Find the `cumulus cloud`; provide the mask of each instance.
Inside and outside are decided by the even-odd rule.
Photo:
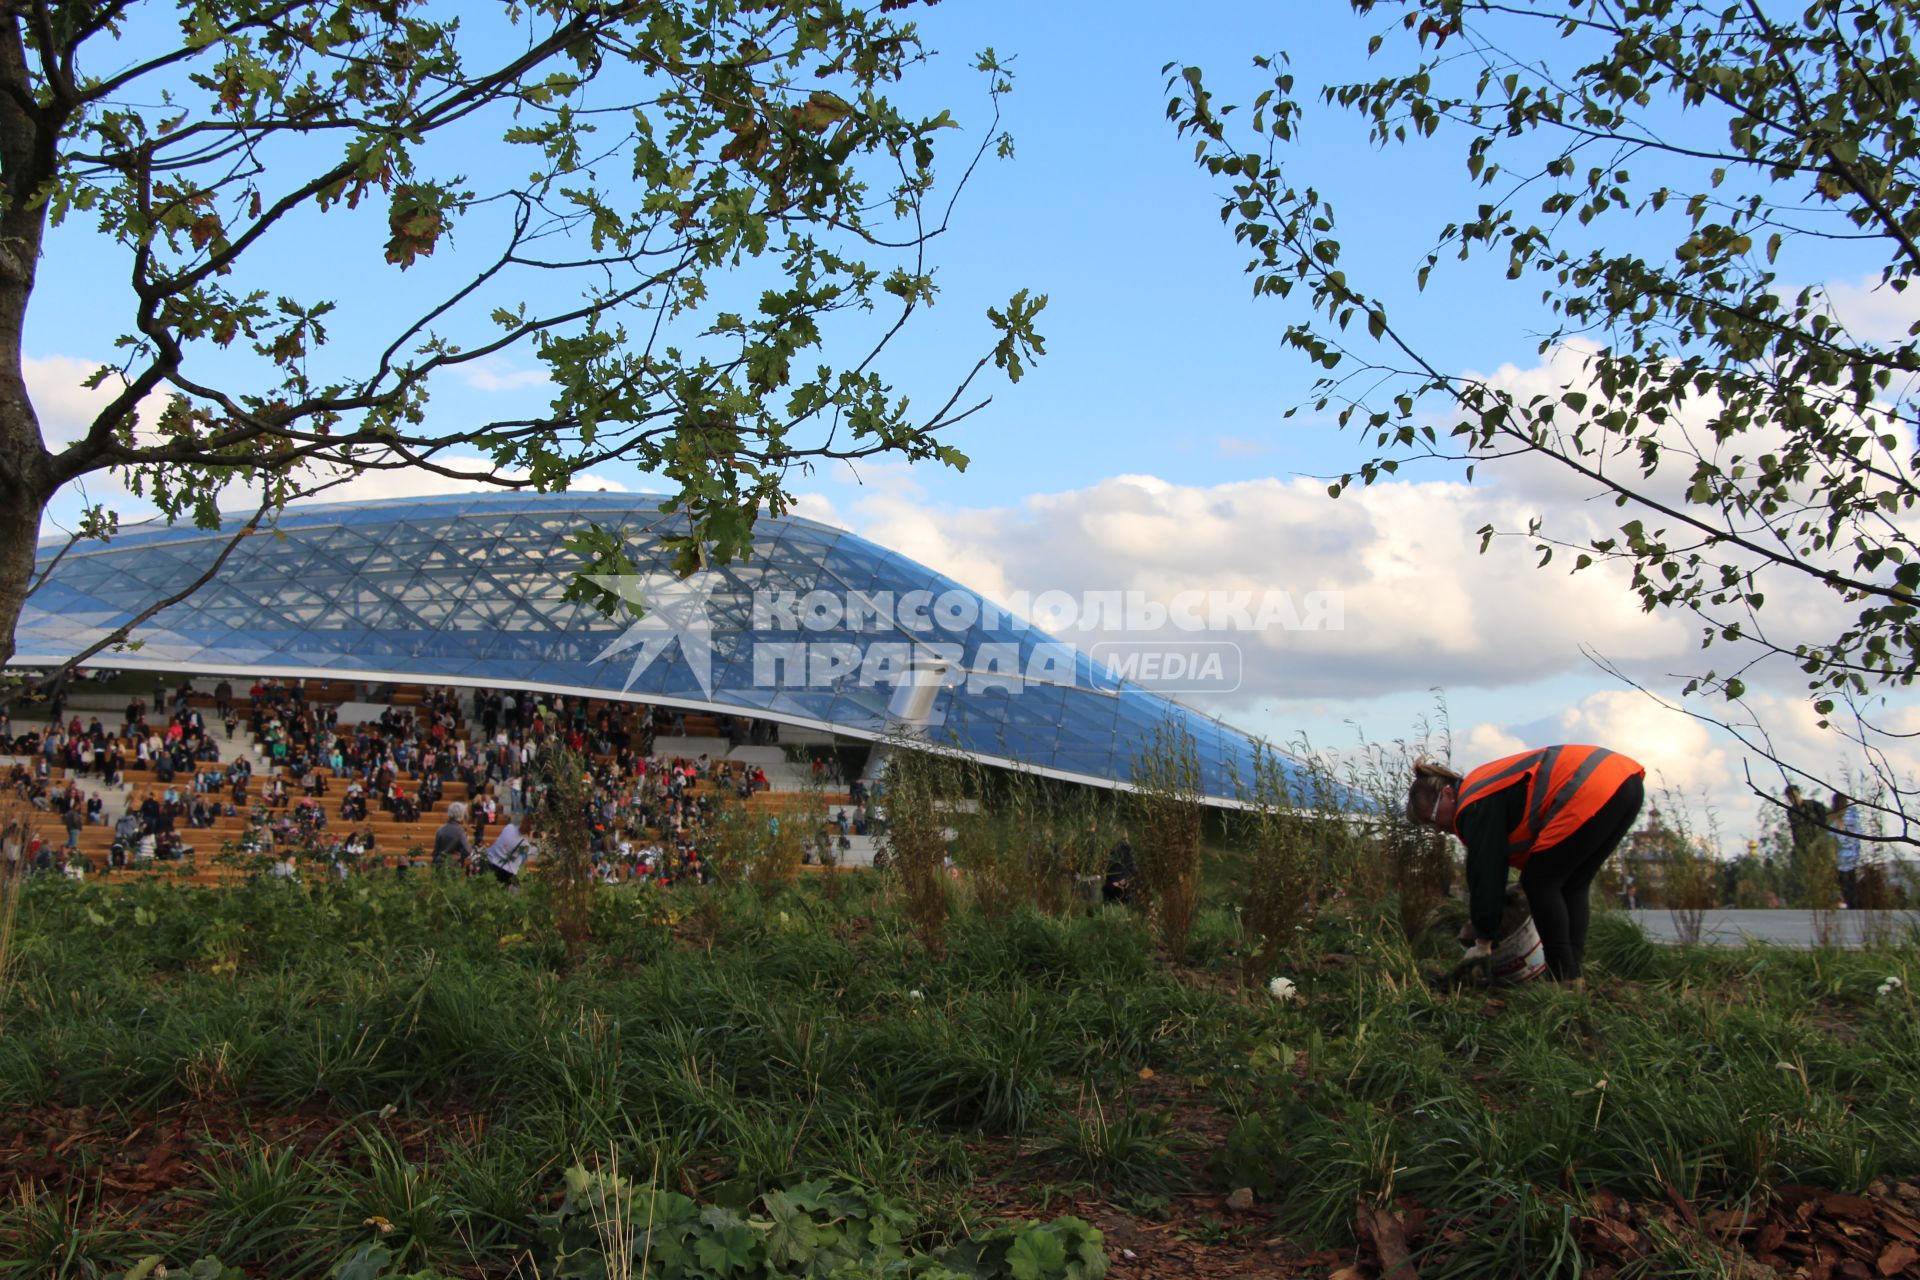
[[[964,508],[931,503],[910,486],[890,485],[852,503],[848,513],[856,530],[1001,602],[1048,593],[1134,592],[1164,605],[1191,591],[1255,602],[1284,594],[1308,630],[1276,626],[1205,634],[1242,646],[1245,699],[1362,695],[1443,685],[1509,686],[1588,665],[1579,648],[1587,643],[1621,661],[1670,663],[1692,647],[1691,630],[1674,618],[1644,615],[1617,570],[1600,567],[1575,576],[1534,570],[1530,550],[1509,543],[1477,555],[1477,529],[1491,520],[1513,518],[1511,499],[1493,489],[1443,482],[1384,483],[1332,502],[1317,480],[1271,478],[1208,486],[1177,485],[1151,476],[1118,476],[1083,489],[1034,496],[1004,508]],[[1123,635],[1096,614],[1061,636],[1083,648]],[[1337,598],[1338,608],[1315,615],[1308,597]]]
[[[46,447],[54,452],[82,438],[91,427],[96,417],[127,384],[116,374],[110,374],[95,388],[86,385],[102,366],[97,362],[65,355],[24,356],[23,373],[37,415]],[[135,410],[141,424],[151,427],[167,404],[167,396],[155,392],[143,398]]]
[[[1601,690],[1566,709],[1557,718],[1555,741],[1618,744],[1647,767],[1653,784],[1685,794],[1722,792],[1737,779],[1730,752],[1702,722],[1678,712],[1643,694],[1630,690]]]
[[[1513,524],[1536,506],[1521,483],[1467,485],[1444,481],[1393,481],[1331,500],[1317,480],[1266,478],[1206,486],[1132,474],[1003,506],[970,507],[932,501],[903,476],[893,476],[849,501],[808,500],[838,523],[1003,602],[1044,593],[1137,592],[1166,604],[1182,592],[1336,592],[1343,601],[1342,630],[1268,630],[1219,636],[1242,645],[1243,687],[1229,695],[1185,694],[1182,700],[1288,737],[1302,715],[1322,726],[1378,718],[1382,697],[1402,703],[1442,686],[1457,706],[1527,699],[1542,691],[1566,706],[1544,715],[1471,723],[1456,737],[1455,759],[1470,764],[1557,742],[1588,741],[1623,749],[1648,765],[1655,783],[1718,812],[1727,833],[1753,832],[1763,809],[1746,782],[1749,761],[1757,784],[1777,791],[1779,773],[1729,735],[1608,678],[1587,655],[1596,652],[1654,689],[1678,691],[1670,673],[1691,673],[1725,658],[1699,650],[1698,623],[1680,615],[1643,613],[1623,569],[1601,565],[1578,573],[1537,566],[1531,546],[1509,539],[1478,555],[1479,527]],[[1863,754],[1840,734],[1820,729],[1791,668],[1772,685],[1751,678],[1747,707],[1769,731],[1780,754],[1837,785]],[[1131,633],[1093,626],[1083,616],[1072,629],[1048,628],[1084,650]],[[1920,708],[1886,710],[1886,729],[1920,733]],[[1920,775],[1920,749],[1888,755],[1896,776]],[[1807,606],[1814,622],[1832,626],[1831,601]],[[1791,599],[1776,599],[1766,612],[1792,610]]]
[[[841,529],[851,529],[850,523],[829,498],[817,493],[803,493],[796,496],[789,514]]]
[[[1724,515],[1689,501],[1695,467],[1701,460],[1728,472],[1785,447],[1785,433],[1775,425],[1757,426],[1721,441],[1706,426],[1719,406],[1716,399],[1695,398],[1661,424],[1644,431],[1662,447],[1661,461],[1652,475],[1644,474],[1638,449],[1586,457],[1600,474],[1616,476],[1640,499],[1619,507],[1601,485],[1543,454],[1522,454],[1482,464],[1478,478],[1509,496],[1508,518],[1492,522],[1504,534],[1526,531],[1530,518],[1540,521],[1543,536],[1578,547],[1616,535],[1625,521],[1639,519],[1650,533],[1681,549],[1700,542],[1702,535],[1659,508],[1696,514],[1714,528],[1724,527]],[[1840,597],[1818,577],[1770,558],[1784,543],[1801,544],[1804,538],[1784,533],[1800,521],[1791,513],[1796,504],[1811,508],[1816,522],[1823,518],[1828,488],[1863,481],[1870,493],[1883,484],[1896,493],[1900,490],[1853,465],[1837,476],[1824,475],[1817,466],[1774,518],[1775,530],[1746,514],[1733,527],[1760,552],[1725,543],[1703,550],[1712,564],[1728,564],[1747,572],[1768,603],[1758,618],[1715,614],[1717,622],[1739,621],[1748,634],[1762,633],[1779,648],[1830,642],[1857,607],[1836,609]],[[1585,364],[1596,351],[1590,342],[1575,341],[1556,348],[1531,365],[1506,364],[1483,376],[1488,384],[1522,401],[1594,389]],[[1790,553],[1815,570],[1857,575],[1865,572],[1853,563],[1855,534],[1871,545],[1920,540],[1920,514],[1897,503],[1841,536],[1832,552],[1800,550]],[[1914,450],[1913,432],[1881,405],[1861,425],[1894,441],[1869,460],[1885,475],[1902,475]]]
[[[1479,763],[1503,758],[1529,749],[1529,744],[1505,728],[1489,723],[1482,723],[1471,728],[1457,744],[1456,756],[1460,761]]]

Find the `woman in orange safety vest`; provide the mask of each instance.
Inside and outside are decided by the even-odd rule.
[[[1644,767],[1624,755],[1594,745],[1560,745],[1524,752],[1495,761],[1463,775],[1431,762],[1418,762],[1405,809],[1409,820],[1456,834],[1466,846],[1466,875],[1476,955],[1488,955],[1498,935],[1509,866],[1518,870],[1550,973],[1559,981],[1579,981],[1590,916],[1589,889],[1600,868],[1631,828],[1644,801]]]

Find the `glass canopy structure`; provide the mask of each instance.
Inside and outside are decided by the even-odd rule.
[[[668,573],[662,538],[686,531],[685,517],[661,514],[654,496],[568,493],[475,495],[302,506],[286,511],[274,532],[244,538],[209,584],[137,628],[138,649],[100,654],[97,664],[132,670],[538,689],[763,718],[881,742],[903,731],[903,713],[926,739],[983,760],[1104,786],[1127,784],[1135,754],[1170,717],[1195,738],[1206,794],[1228,800],[1251,775],[1254,743],[1245,733],[1127,682],[938,573],[850,533],[800,517],[761,517],[751,557],[680,581]],[[15,666],[56,665],[202,575],[229,540],[219,533],[149,522],[121,531],[108,546],[71,548],[27,601],[17,631]],[[644,574],[606,585],[648,606],[640,620],[565,598],[582,562],[565,541],[590,523],[625,532],[629,556]],[[38,571],[50,565],[62,544],[46,544]]]

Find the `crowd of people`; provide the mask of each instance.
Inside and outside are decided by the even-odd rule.
[[[95,715],[15,738],[0,712],[0,742],[33,761],[11,767],[7,783],[30,803],[70,824],[67,845],[77,859],[77,827],[112,823],[116,833],[108,866],[184,856],[192,831],[212,829],[223,817],[247,820],[241,848],[291,868],[295,854],[329,863],[342,875],[385,868],[406,855],[379,846],[373,814],[409,825],[443,813],[432,864],[498,873],[501,835],[527,830],[544,805],[547,786],[536,763],[549,746],[563,746],[586,764],[584,822],[597,874],[609,881],[683,882],[709,880],[708,856],[725,792],[742,799],[771,787],[764,768],[736,761],[658,754],[655,738],[687,733],[685,713],[648,706],[515,690],[422,689],[413,705],[392,705],[392,689],[358,688],[359,701],[388,704],[366,723],[342,725],[338,698],[310,698],[299,681],[260,679],[237,700],[228,680],[215,685],[212,714],[233,738],[244,730],[262,764],[257,777],[246,752],[225,763],[189,680],[158,691],[155,712],[140,697],[128,700],[124,724],[110,729]],[[849,816],[844,806],[808,847],[806,856],[829,860],[868,825],[863,793]],[[778,728],[766,722],[719,716],[713,731],[730,743],[775,741]],[[130,768],[141,774],[118,818],[82,782],[122,785]],[[448,857],[448,828],[462,832],[461,853]]]
[[[16,762],[8,771],[7,787],[34,808],[57,815],[65,832],[66,862],[78,858],[79,834],[86,826],[113,823],[115,835],[107,865],[181,857],[192,850],[181,830],[210,827],[217,815],[233,815],[244,802],[244,781],[252,772],[244,758],[220,770],[221,751],[201,712],[190,704],[185,682],[169,697],[164,692],[153,709],[139,696],[128,700],[121,725],[110,728],[95,714],[84,725],[77,714],[64,722],[55,714],[45,731],[30,731],[14,737],[10,717],[0,712],[0,741],[32,763]],[[83,780],[114,789],[124,784],[129,768],[151,773],[154,788],[131,793],[124,811],[111,819],[102,795],[82,789]],[[35,860],[51,864],[53,853],[43,840]],[[224,785],[237,779],[233,800],[224,799]],[[58,700],[48,710],[64,713]]]

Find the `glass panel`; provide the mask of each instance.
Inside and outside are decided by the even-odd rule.
[[[1245,773],[1251,744],[1243,735],[1140,689],[1126,688],[1078,654],[1057,682],[1024,679],[1044,633],[1011,625],[1001,610],[992,627],[948,628],[935,611],[930,631],[906,631],[892,626],[900,596],[966,590],[952,580],[850,533],[795,518],[762,520],[751,559],[726,566],[705,605],[711,646],[710,699],[677,638],[634,671],[637,648],[605,654],[631,622],[563,599],[577,561],[563,540],[590,520],[626,530],[636,563],[660,563],[662,537],[687,527],[684,516],[660,517],[655,496],[503,493],[301,507],[283,516],[278,537],[248,539],[235,549],[217,581],[140,629],[145,648],[127,654],[125,666],[164,670],[168,662],[230,666],[324,667],[391,677],[459,675],[491,683],[621,691],[743,710],[770,710],[860,733],[884,733],[892,690],[862,664],[817,686],[804,669],[782,670],[783,688],[755,660],[760,644],[851,644],[864,660],[875,643],[936,640],[964,645],[967,668],[982,671],[982,642],[1017,646],[1011,685],[974,678],[937,695],[935,737],[975,752],[1097,778],[1124,779],[1134,751],[1171,714],[1195,733],[1209,789],[1223,795],[1236,768]],[[17,645],[22,658],[51,661],[89,643],[166,591],[191,583],[225,544],[219,536],[152,523],[123,530],[110,545],[71,553],[22,611]],[[818,590],[844,601],[854,593],[891,594],[895,611],[822,631],[753,625],[756,592]],[[61,548],[52,540],[41,548],[43,563]]]

